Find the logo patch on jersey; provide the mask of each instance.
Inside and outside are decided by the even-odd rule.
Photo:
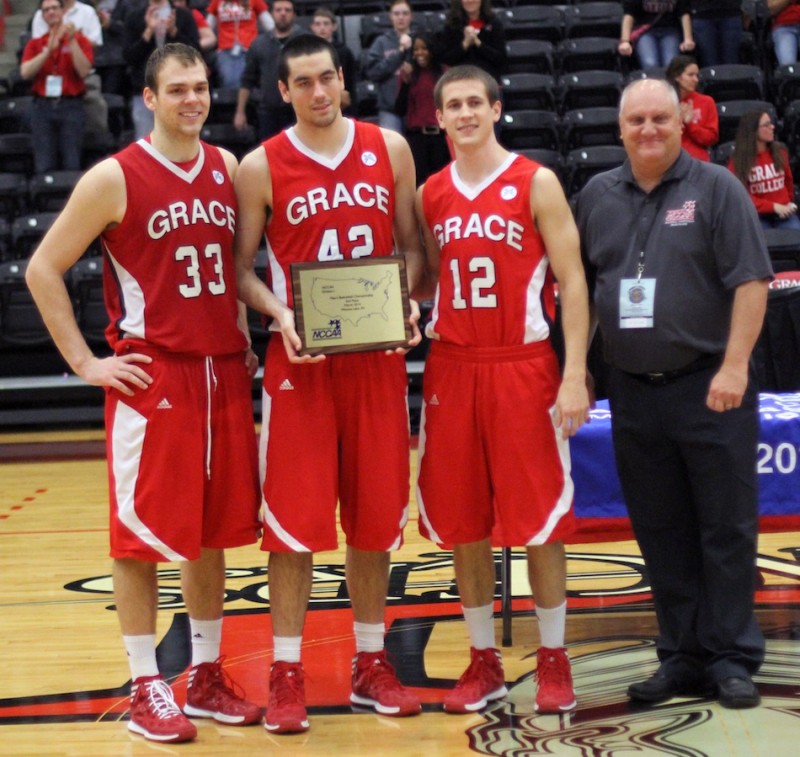
[[[222,185],[224,182],[224,177],[221,172],[217,170],[213,170],[212,173],[213,180],[219,185]]]
[[[281,391],[287,391],[294,390],[294,387],[288,378],[280,384],[279,389]]]
[[[361,157],[362,163],[367,166],[372,166],[376,165],[377,161],[377,156],[373,152],[369,151],[365,151]]]
[[[695,217],[696,201],[689,200],[684,202],[683,206],[679,209],[667,210],[664,221],[665,225],[678,226],[694,223]]]
[[[159,402],[156,409],[161,410],[172,409],[172,405],[166,397],[164,397]]]
[[[431,398],[427,404],[431,406],[437,406],[440,404],[438,398],[438,397],[435,393]]]
[[[505,200],[512,200],[517,196],[518,192],[517,188],[511,185],[507,185],[502,188],[500,192],[500,197]]]

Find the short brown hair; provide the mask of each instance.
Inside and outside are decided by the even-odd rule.
[[[434,98],[436,109],[443,110],[443,89],[447,84],[459,81],[470,81],[474,80],[483,83],[490,106],[500,99],[499,86],[494,77],[484,70],[476,66],[470,65],[460,65],[449,69],[438,79],[434,91]]]
[[[158,75],[169,58],[176,58],[187,68],[198,63],[205,64],[200,52],[191,46],[181,43],[168,43],[152,52],[147,61],[145,71],[145,86],[154,92],[157,92],[158,81]]]

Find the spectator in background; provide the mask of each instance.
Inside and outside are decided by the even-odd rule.
[[[767,0],[767,5],[772,17],[772,37],[775,54],[779,65],[787,65],[798,61],[798,42],[800,38],[800,3],[796,0]]]
[[[429,35],[422,33],[414,36],[412,49],[413,61],[403,63],[401,71],[401,85],[396,104],[396,114],[405,118],[405,133],[416,165],[418,186],[424,183],[430,175],[445,167],[450,161],[450,155],[445,134],[438,124],[434,99],[434,88],[444,69],[432,54],[432,39]]]
[[[719,118],[714,100],[709,96],[696,91],[699,80],[699,68],[694,58],[688,55],[678,55],[671,60],[666,71],[666,79],[676,87],[680,100],[680,113],[683,126],[681,143],[683,148],[694,157],[706,161],[710,160],[709,150],[719,141]]]
[[[336,39],[338,24],[335,14],[328,7],[320,7],[314,11],[310,28],[311,32],[318,36],[332,43],[336,50],[342,70],[344,79],[344,90],[341,98],[342,110],[345,115],[355,115],[356,109],[356,81],[358,70],[356,59],[353,53],[345,43]]]
[[[689,0],[623,0],[623,14],[618,52],[622,57],[631,57],[635,48],[638,61],[642,68],[666,67],[671,59],[681,52],[691,52],[695,47],[692,29]]]
[[[408,0],[392,0],[389,13],[393,28],[377,37],[370,46],[367,55],[365,77],[377,85],[377,106],[380,126],[403,133],[403,119],[395,114],[395,105],[399,90],[399,81],[402,64],[411,59],[412,38],[410,32],[412,20],[412,11]]]
[[[141,0],[130,7],[125,19],[125,42],[124,55],[129,67],[129,75],[132,89],[131,112],[136,140],[143,138],[152,131],[154,122],[153,112],[147,108],[143,98],[137,95],[144,89],[146,62],[152,52],[168,43],[183,43],[200,51],[198,29],[191,12],[188,8],[173,7],[168,0]]]
[[[741,42],[743,21],[741,6],[741,0],[692,0],[691,5],[693,34],[696,44],[696,54],[701,67],[723,64],[739,63],[739,50]]]
[[[244,129],[248,126],[246,109],[253,90],[258,90],[258,139],[263,140],[276,134],[294,122],[294,114],[291,106],[283,101],[278,88],[278,58],[283,46],[290,39],[303,31],[295,22],[296,18],[293,0],[275,0],[272,4],[272,13],[274,24],[272,31],[259,34],[247,52],[237,99],[237,106],[233,122],[237,129]]]
[[[99,46],[103,45],[103,39],[100,18],[93,5],[75,0],[63,0],[64,23],[72,25],[75,29],[88,39],[93,46]],[[40,7],[34,15],[31,24],[31,32],[32,38],[40,37],[49,31],[49,26]]]
[[[197,8],[191,6],[187,0],[172,0],[173,6],[190,10],[198,29],[198,35],[201,52],[210,72],[214,68],[213,63],[215,57],[214,52],[217,45],[217,37],[215,31],[211,28],[205,15]]]
[[[84,81],[92,69],[93,55],[91,42],[70,23],[66,23],[62,0],[41,0],[40,9],[47,26],[46,33],[30,40],[24,48],[20,68],[21,78],[32,81],[34,100],[31,113],[31,124],[35,169],[37,174],[59,169],[80,170],[82,140],[85,122],[83,98],[86,90]]]
[[[435,43],[435,56],[444,64],[450,66],[465,64],[472,64],[486,71],[497,80],[505,71],[507,60],[505,28],[491,6],[490,0],[452,0],[444,27],[437,37]]]
[[[764,228],[787,228],[800,229],[800,220],[797,215],[797,206],[794,200],[794,187],[788,152],[785,146],[775,141],[775,126],[768,112],[754,111],[742,115],[736,137],[734,152],[729,160],[728,167],[748,189]]]
[[[215,57],[215,67],[217,75],[217,84],[224,88],[239,88],[245,64],[245,54],[259,33],[259,25],[263,31],[270,31],[276,26],[264,0],[211,0],[207,12],[208,23],[218,36],[217,53]]]
[[[129,0],[100,0],[97,7],[97,13],[100,23],[102,35],[102,44],[95,49],[94,61],[96,69],[101,78],[101,88],[102,92],[126,96],[130,94],[124,52],[125,17],[129,6]]]

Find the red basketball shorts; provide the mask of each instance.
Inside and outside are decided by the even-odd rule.
[[[200,557],[201,548],[228,548],[256,542],[260,526],[256,436],[252,411],[251,384],[242,353],[219,357],[197,357],[160,352],[140,342],[126,340],[118,344],[116,352],[138,352],[150,355],[154,362],[143,366],[153,379],[152,385],[130,397],[109,388],[106,398],[106,429],[111,508],[111,557],[155,561],[190,560]]]
[[[262,465],[263,492],[262,513],[264,528],[263,551],[323,551],[337,549],[336,505],[339,501],[340,520],[347,544],[358,549],[382,551],[399,548],[408,514],[409,482],[409,432],[406,371],[403,356],[376,352],[330,355],[318,364],[296,365],[289,362],[280,336],[274,336],[268,345],[264,374],[260,461]]]
[[[420,533],[441,545],[471,543],[491,537],[495,546],[531,546],[564,539],[574,528],[569,447],[554,426],[552,415],[559,383],[558,363],[549,342],[506,348],[465,348],[434,341],[426,363],[423,385],[423,410],[419,444],[418,504]]]

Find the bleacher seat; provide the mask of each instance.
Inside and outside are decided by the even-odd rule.
[[[130,110],[125,98],[122,95],[111,93],[102,92],[102,96],[107,108],[107,117],[108,129],[115,138],[119,139],[124,132],[131,129]]]
[[[786,142],[790,149],[790,155],[796,152],[800,143],[800,99],[790,102],[784,109],[780,127],[780,133],[782,141]]]
[[[568,197],[575,196],[590,178],[598,173],[612,169],[622,164],[626,158],[626,152],[622,146],[598,146],[578,148],[567,153],[564,163],[565,183],[565,190]]]
[[[17,133],[30,131],[30,117],[33,97],[29,95],[25,96],[7,97],[0,99],[0,133]]]
[[[777,124],[777,114],[775,106],[767,100],[734,100],[717,103],[717,109],[719,117],[719,143],[735,139],[740,119],[746,113],[752,111],[768,112],[772,120]]]
[[[366,51],[377,37],[393,28],[393,26],[388,11],[380,11],[382,12],[366,13],[360,17],[359,24],[359,38],[362,50]]]
[[[85,131],[83,137],[81,159],[81,167],[85,170],[117,151],[119,144],[113,134],[109,131],[100,132],[90,131]]]
[[[522,39],[542,39],[556,43],[564,38],[564,19],[562,10],[554,5],[526,5],[520,4],[499,12],[504,26],[507,40]]]
[[[617,107],[624,83],[624,79],[621,73],[613,71],[602,71],[591,70],[587,71],[577,71],[565,74],[560,77],[558,82],[559,98],[559,107],[561,112],[578,108],[599,107]]]
[[[70,270],[70,289],[73,296],[76,319],[82,334],[89,344],[93,346],[105,346],[106,342],[104,330],[109,321],[104,301],[102,278],[104,261],[102,257],[82,257]]]
[[[231,123],[223,124],[217,123],[207,124],[201,129],[201,139],[211,144],[227,149],[240,159],[256,146],[257,142],[255,130],[251,125],[241,130],[237,128]]]
[[[650,78],[657,79],[666,79],[666,67],[647,67],[649,68],[635,69],[625,74],[625,81],[626,85],[631,82]]]
[[[0,264],[0,342],[4,346],[22,346],[52,344],[52,341],[29,291],[24,279],[27,261],[10,261]]]
[[[501,142],[509,149],[514,150],[519,149],[540,148],[556,150],[560,149],[559,124],[557,115],[553,111],[537,110],[522,110],[520,111],[507,111],[502,114],[500,122]]]
[[[539,109],[542,110],[556,110],[556,81],[551,75],[539,73],[514,73],[500,77],[503,95],[503,108],[509,110]]]
[[[562,149],[566,152],[581,147],[620,144],[619,130],[619,113],[617,107],[594,107],[566,111],[562,117]]]
[[[800,230],[790,229],[769,228],[764,230],[767,246],[775,271],[800,270]]]
[[[29,212],[30,208],[28,190],[28,184],[26,175],[22,173],[5,173],[0,173],[0,213],[4,219],[10,222],[19,215]]]
[[[622,2],[589,2],[569,5],[564,9],[565,37],[583,37],[590,36],[619,38],[623,13]]]
[[[719,143],[711,149],[711,161],[719,165],[727,166],[728,161],[733,153],[735,145],[735,140],[730,140]]]
[[[4,172],[22,173],[27,176],[33,173],[33,157],[32,138],[30,133],[20,133],[0,134],[0,166]]]
[[[698,91],[710,96],[717,102],[736,100],[759,100],[764,99],[764,74],[758,66],[741,64],[721,64],[700,69]]]
[[[11,237],[10,224],[6,218],[0,217],[0,262],[4,262],[11,259]]]
[[[544,40],[529,40],[511,40],[506,43],[507,59],[507,73],[539,73],[554,74],[554,47],[551,42]]]
[[[28,183],[28,190],[34,212],[57,211],[62,209],[81,175],[81,171],[54,171],[43,174],[39,174],[31,177]]]
[[[545,166],[555,172],[562,184],[564,179],[564,162],[563,157],[559,151],[539,148],[532,148],[517,150],[516,152]]]
[[[13,221],[11,229],[12,253],[15,259],[23,259],[28,258],[52,224],[57,216],[57,212],[41,212],[28,214],[17,218]]]
[[[776,67],[772,75],[772,99],[782,114],[791,102],[800,98],[800,64],[789,64]]]
[[[617,51],[618,38],[596,37],[580,37],[566,39],[556,45],[556,54],[557,66],[562,73],[585,70],[618,70],[619,64],[619,57]]]
[[[378,111],[377,106],[377,86],[374,82],[364,79],[356,82],[356,113],[357,117],[363,119],[377,116]]]

